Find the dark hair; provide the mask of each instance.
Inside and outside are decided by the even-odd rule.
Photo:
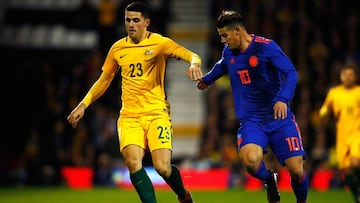
[[[240,26],[244,26],[244,22],[243,17],[239,12],[230,10],[223,10],[219,16],[216,23],[216,27],[219,28],[229,27]]]
[[[139,2],[134,2],[127,5],[125,10],[128,11],[140,12],[144,18],[150,18],[150,11],[148,7],[145,3]]]
[[[345,64],[342,68],[341,66],[340,72],[342,72],[342,71],[350,69],[354,71],[355,75],[358,76],[359,72],[359,71],[358,67],[354,64],[350,63],[352,64]]]

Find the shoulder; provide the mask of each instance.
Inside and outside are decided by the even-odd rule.
[[[280,49],[279,45],[272,39],[264,37],[265,36],[260,36],[254,35],[253,44],[254,42],[255,46],[259,46],[266,50],[269,50]]]
[[[336,94],[342,92],[346,91],[345,90],[344,86],[341,84],[337,84],[339,85],[335,85],[330,87],[328,92],[330,93],[328,94]]]
[[[354,89],[355,89],[355,92],[359,92],[360,93],[360,85],[356,85]],[[359,95],[360,95],[360,94],[359,94]]]
[[[152,41],[162,42],[173,41],[171,38],[164,36],[158,33],[155,33],[151,32],[148,37],[151,41]]]
[[[270,39],[265,37],[261,36],[254,35],[254,43],[265,44],[270,44],[273,40]]]
[[[128,37],[124,37],[114,42],[111,48],[113,49],[114,48],[118,48],[123,46],[127,43],[128,43],[129,40]]]

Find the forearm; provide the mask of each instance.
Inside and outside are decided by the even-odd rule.
[[[280,90],[278,95],[277,96],[276,100],[278,101],[282,101],[286,103],[290,101],[293,98],[297,84],[298,79],[298,75],[296,71],[294,70],[292,70],[287,73],[285,81],[284,88]]]
[[[110,85],[112,80],[114,76],[109,75],[104,73],[102,73],[98,79],[92,86],[87,93],[81,102],[83,104],[87,107],[101,97],[105,92]]]
[[[201,67],[201,65],[202,61],[200,56],[196,53],[193,52],[189,50],[184,47],[179,46],[176,48],[171,50],[170,52],[172,52],[171,55],[178,59],[180,59],[189,63],[191,67],[192,66],[197,67]]]
[[[206,73],[202,79],[205,84],[209,85],[213,83],[219,78],[226,74],[227,72],[226,64],[224,63],[223,62],[223,58],[216,63],[215,64],[208,73]]]
[[[329,113],[329,111],[326,105],[324,105],[320,108],[319,113],[319,115],[320,119],[324,119],[324,118],[328,117]]]
[[[191,66],[197,67],[201,67],[201,62],[202,62],[200,57],[199,55],[195,53],[191,53],[191,60],[190,62]]]

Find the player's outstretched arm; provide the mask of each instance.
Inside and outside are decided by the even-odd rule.
[[[332,104],[328,103],[325,101],[323,105],[321,107],[318,112],[319,118],[319,124],[324,125],[325,125],[329,124],[330,119],[332,114],[331,105]]]
[[[82,117],[84,116],[85,110],[88,106],[102,96],[109,86],[114,76],[114,75],[107,74],[103,71],[100,76],[97,80],[92,86],[84,98],[78,105],[69,115],[67,118],[68,122],[75,128],[78,124]]]

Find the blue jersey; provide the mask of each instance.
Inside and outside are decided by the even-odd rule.
[[[236,114],[240,122],[246,122],[267,123],[274,120],[273,109],[275,102],[280,101],[284,102],[288,104],[287,117],[293,119],[293,114],[289,107],[294,94],[297,83],[298,77],[297,71],[291,61],[277,44],[272,40],[259,36],[252,35],[253,37],[252,41],[248,47],[244,52],[231,50],[226,45],[223,50],[222,57],[203,78],[203,82],[209,85],[213,83],[220,77],[226,74],[229,75],[233,96]]]

